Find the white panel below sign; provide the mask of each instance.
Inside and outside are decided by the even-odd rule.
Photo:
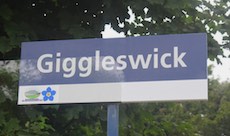
[[[208,83],[207,79],[200,79],[198,80],[182,80],[160,81],[138,82],[112,83],[108,83],[86,84],[76,84],[54,85],[48,85],[36,86],[38,85],[30,86],[19,86],[20,91],[19,95],[18,104],[22,105],[29,104],[47,104],[70,103],[84,103],[107,102],[130,102],[153,101],[169,101],[192,100],[208,100],[207,83]],[[53,94],[46,90],[50,90],[54,92]]]
[[[206,79],[200,79],[198,80],[185,80],[163,81],[147,82],[143,82],[127,83],[123,84],[122,93],[122,102],[131,102],[150,101],[170,101],[191,100],[207,100],[208,98],[208,84],[207,86],[208,80]]]

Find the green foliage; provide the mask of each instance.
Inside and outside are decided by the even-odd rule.
[[[18,131],[20,127],[19,124],[19,120],[15,118],[12,118],[10,119],[6,122],[3,123],[3,128],[0,133],[0,135],[8,136],[12,136],[17,134],[14,132],[17,132]]]
[[[212,60],[217,59],[219,63],[218,55],[223,55],[223,49],[230,49],[229,36],[224,36],[225,42],[220,45],[214,40],[212,35],[219,31],[219,32],[229,34],[229,17],[226,13],[229,6],[226,1],[215,1],[217,5],[212,5],[205,0],[180,0],[180,2],[173,0],[164,1],[160,0],[137,0],[133,1],[129,0],[122,1],[106,0],[92,1],[82,0],[78,0],[60,1],[62,0],[46,1],[43,0],[35,1],[22,0],[18,1],[13,1],[1,0],[0,5],[0,59],[18,59],[20,55],[20,46],[21,42],[39,40],[65,39],[96,38],[101,37],[100,33],[103,29],[105,23],[111,23],[114,29],[118,31],[124,31],[128,35],[149,35],[162,34],[185,33],[190,33],[203,32],[208,33],[209,57]],[[129,16],[127,7],[130,7],[136,16],[134,22],[127,21]],[[124,27],[119,27],[118,23],[124,23]],[[143,8],[148,8],[148,12],[144,12]]]
[[[23,136],[28,135],[28,136],[31,135],[44,135],[42,136],[50,135],[49,130],[51,131],[55,131],[53,127],[50,125],[46,123],[48,119],[47,117],[39,116],[38,117],[26,122],[25,124],[25,128],[18,133],[18,135],[25,135]]]
[[[106,104],[97,104],[47,105],[25,106],[17,106],[18,70],[18,62],[6,61],[10,59],[19,59],[21,42],[41,40],[66,39],[97,38],[101,37],[100,33],[104,28],[104,23],[111,23],[113,28],[119,31],[123,31],[128,36],[166,34],[181,33],[204,32],[208,34],[208,45],[209,57],[211,60],[218,59],[217,55],[223,55],[223,49],[230,49],[229,36],[224,36],[224,43],[219,44],[213,39],[212,35],[218,31],[222,33],[230,34],[230,22],[229,17],[225,14],[229,8],[227,1],[216,1],[216,5],[211,4],[205,0],[180,0],[179,2],[175,0],[126,0],[120,1],[116,0],[99,0],[95,1],[81,0],[67,0],[69,1],[55,0],[48,1],[42,0],[37,1],[21,0],[0,0],[0,60],[6,60],[0,63],[0,136],[7,136],[53,135],[58,136],[81,135],[85,136],[96,135],[106,135]],[[190,136],[198,135],[205,136],[230,135],[230,109],[230,83],[219,83],[219,81],[214,79],[209,79],[209,101],[185,102],[152,103],[132,104],[121,104],[120,109],[120,135],[127,136],[184,136]],[[126,20],[129,18],[128,9],[131,9],[135,16],[133,23]],[[12,70],[8,65],[14,65]],[[211,66],[208,73],[212,73]]]
[[[229,135],[229,123],[230,119],[229,113],[230,109],[229,105],[230,99],[230,83],[227,82],[223,83],[219,83],[218,80],[212,79],[209,82],[209,101],[205,102],[204,101],[190,102],[177,102],[149,104],[125,104],[121,105],[120,122],[120,134],[126,136],[131,136],[135,135],[139,136],[150,136],[148,135],[157,136],[164,136],[169,135],[176,136],[180,135],[191,136],[197,135],[208,136],[225,135]]]
[[[224,36],[225,42],[220,45],[212,38],[212,35],[219,31],[223,34],[225,32],[229,34],[229,16],[224,15],[229,7],[226,2],[222,1],[219,2],[215,1],[216,5],[214,6],[204,0],[200,1],[194,0],[184,0],[176,1],[172,0],[164,1],[148,0],[146,1],[135,1],[131,2],[127,1],[127,6],[130,6],[134,12],[136,16],[135,20],[131,24],[131,26],[129,21],[124,21],[125,25],[124,28],[128,35],[148,35],[163,34],[186,33],[190,33],[203,32],[208,34],[208,57],[212,60],[216,59],[220,63],[221,63],[217,55],[223,55],[223,48],[229,49],[230,47],[229,40],[229,36]],[[144,12],[144,7],[148,7],[148,12]]]

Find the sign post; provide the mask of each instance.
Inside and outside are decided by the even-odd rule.
[[[118,136],[119,134],[119,104],[109,104],[107,107],[107,136]]]

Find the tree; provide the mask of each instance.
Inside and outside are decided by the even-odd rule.
[[[35,1],[23,0],[0,0],[0,59],[4,60],[0,68],[0,135],[106,135],[106,104],[83,105],[75,104],[70,105],[26,106],[16,106],[17,97],[18,75],[17,62],[15,65],[16,69],[11,70],[5,67],[8,63],[12,63],[10,59],[19,59],[20,55],[20,46],[21,42],[43,40],[68,39],[95,38],[101,37],[100,33],[103,29],[105,23],[111,23],[113,28],[118,31],[123,31],[127,36],[142,35],[168,34],[177,33],[205,32],[208,33],[208,42],[209,58],[219,60],[217,56],[223,54],[222,50],[230,48],[228,35],[223,37],[228,39],[222,44],[218,44],[211,36],[218,31],[229,34],[229,17],[226,13],[229,8],[229,2],[225,0],[217,2],[213,5],[204,0],[180,0],[180,2],[173,0],[138,0],[134,1],[128,0],[121,1],[105,0],[90,1],[84,0],[71,0],[67,1],[57,0],[48,1],[42,0]],[[223,86],[218,81],[212,80],[210,82],[212,95],[210,94],[211,100],[207,103],[203,102],[191,103],[169,103],[135,104],[121,104],[121,135],[190,135],[194,134],[205,135],[205,132],[215,132],[215,134],[229,134],[228,121],[229,111],[229,101],[222,93],[229,94],[227,89],[223,91],[217,91]],[[135,13],[134,21],[129,21],[130,12]]]
[[[226,13],[229,6],[228,2],[223,0],[213,5],[204,0],[200,1],[181,0],[180,2],[173,0],[168,1],[166,0],[148,0],[144,1],[140,0],[132,1],[126,0],[124,1],[100,0],[92,2],[92,1],[75,0],[65,1],[60,0],[46,1],[40,0],[35,2],[26,0],[17,1],[13,0],[12,1],[2,0],[0,8],[0,24],[1,28],[0,39],[1,46],[0,50],[1,54],[1,59],[19,58],[20,43],[26,41],[61,39],[74,39],[95,37],[99,37],[105,23],[111,23],[114,28],[119,31],[124,31],[128,35],[133,35],[137,34],[142,35],[167,34],[178,33],[207,32],[209,41],[209,58],[218,60],[217,55],[223,55],[222,49],[224,48],[229,49],[229,41],[225,41],[224,45],[219,45],[211,36],[218,31],[229,34],[229,19]],[[129,23],[128,18],[127,8],[129,5],[136,15],[135,22]],[[119,22],[124,23],[124,27],[119,27]],[[142,10],[147,7],[148,11]],[[229,38],[227,35],[223,38]],[[115,8],[118,10],[113,10]]]

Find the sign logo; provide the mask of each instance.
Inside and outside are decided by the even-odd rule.
[[[26,92],[25,93],[26,98],[31,99],[36,99],[40,96],[40,92],[39,92],[35,90],[31,90]]]
[[[42,91],[43,99],[45,101],[49,101],[47,100],[52,101],[54,100],[54,96],[56,93],[56,91],[51,89],[51,87],[46,88],[48,89]]]
[[[49,86],[47,87],[45,88],[47,89],[38,88],[40,89],[36,88],[38,89],[28,89],[28,90],[24,92],[24,99],[22,99],[22,102],[46,102],[50,101],[50,102],[54,101],[56,93],[56,91]]]

